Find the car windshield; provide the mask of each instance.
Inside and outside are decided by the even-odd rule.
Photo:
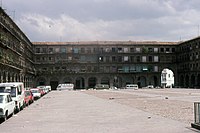
[[[0,95],[0,103],[3,103],[3,95]]]
[[[30,96],[31,95],[29,91],[25,91],[25,96]]]
[[[12,97],[16,97],[16,87],[0,87],[0,92],[6,93],[10,93]]]
[[[37,90],[31,90],[32,93],[39,93],[39,91]]]

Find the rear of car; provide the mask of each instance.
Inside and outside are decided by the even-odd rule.
[[[11,96],[13,101],[15,101],[15,107],[16,105],[15,109],[16,109],[15,111],[17,112],[23,109],[25,105],[24,98],[25,97],[24,92],[24,84],[21,82],[11,82],[7,83],[1,83],[0,86],[0,92],[6,93],[10,93]]]
[[[25,90],[24,94],[25,92],[25,98],[24,99],[26,106],[27,106],[34,102],[34,98],[32,92],[29,90]]]
[[[6,120],[8,117],[9,116],[13,115],[15,110],[15,103],[12,99],[10,93],[0,93],[0,119]]]
[[[31,89],[30,89],[33,95],[34,99],[35,100],[39,99],[40,97],[41,99],[42,93],[40,88],[33,88]]]

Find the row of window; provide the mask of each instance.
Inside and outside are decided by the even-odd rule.
[[[90,47],[86,48],[82,48],[66,47],[58,47],[52,48],[54,47],[46,48],[41,48],[37,47],[35,50],[35,53],[51,53],[49,54],[56,53],[88,53],[86,54],[93,53],[156,53],[160,52],[163,53],[171,53],[175,52],[175,48],[169,48],[171,47],[163,48],[155,48],[139,47],[122,47],[118,48],[114,47],[110,48],[111,47],[99,48],[95,48],[97,47],[92,48]]]
[[[200,68],[200,67],[199,63],[186,63],[188,64],[183,64],[179,66],[179,70],[189,71],[194,70],[199,70]]]
[[[194,50],[197,49],[199,49],[200,47],[200,42],[199,41],[195,41],[195,42],[186,43],[181,45],[179,48],[179,49],[181,52]]]
[[[66,67],[65,66],[59,67],[58,66],[53,68],[54,69],[49,70],[49,69],[45,67],[40,69],[42,70],[40,71],[49,71],[47,72],[56,71],[64,71],[77,73],[86,72],[95,72],[112,73],[126,73],[143,72],[158,72],[158,66],[139,65],[126,65],[122,66],[89,66],[85,67],[87,66],[76,67],[76,66],[72,68]]]
[[[74,57],[70,56],[55,56],[57,57],[51,56],[48,57],[44,56],[41,57],[39,56],[36,57],[36,62],[48,62],[48,61],[52,62],[67,61],[65,62],[70,61],[68,62],[72,61],[76,61],[81,63],[84,62],[91,62],[95,63],[100,62],[100,63],[107,62],[105,63],[114,62],[159,62],[159,56],[72,56]]]

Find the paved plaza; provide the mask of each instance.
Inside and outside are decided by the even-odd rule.
[[[200,100],[200,90],[194,89],[140,89],[138,90],[102,90],[98,91],[94,90],[72,91],[53,91],[36,101],[31,105],[1,124],[0,125],[0,133],[28,133],[79,133],[194,133],[198,131],[191,128],[191,122],[193,122],[193,103]]]

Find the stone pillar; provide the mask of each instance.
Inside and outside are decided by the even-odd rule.
[[[112,76],[110,76],[110,81],[109,79],[110,85],[109,84],[110,87],[114,86],[114,77]]]
[[[5,82],[8,82],[8,72],[5,72],[5,77],[6,75],[5,79]]]
[[[0,79],[0,83],[3,83],[3,74],[1,73]]]
[[[85,89],[89,88],[88,87],[88,78],[87,76],[84,80],[85,84]]]

